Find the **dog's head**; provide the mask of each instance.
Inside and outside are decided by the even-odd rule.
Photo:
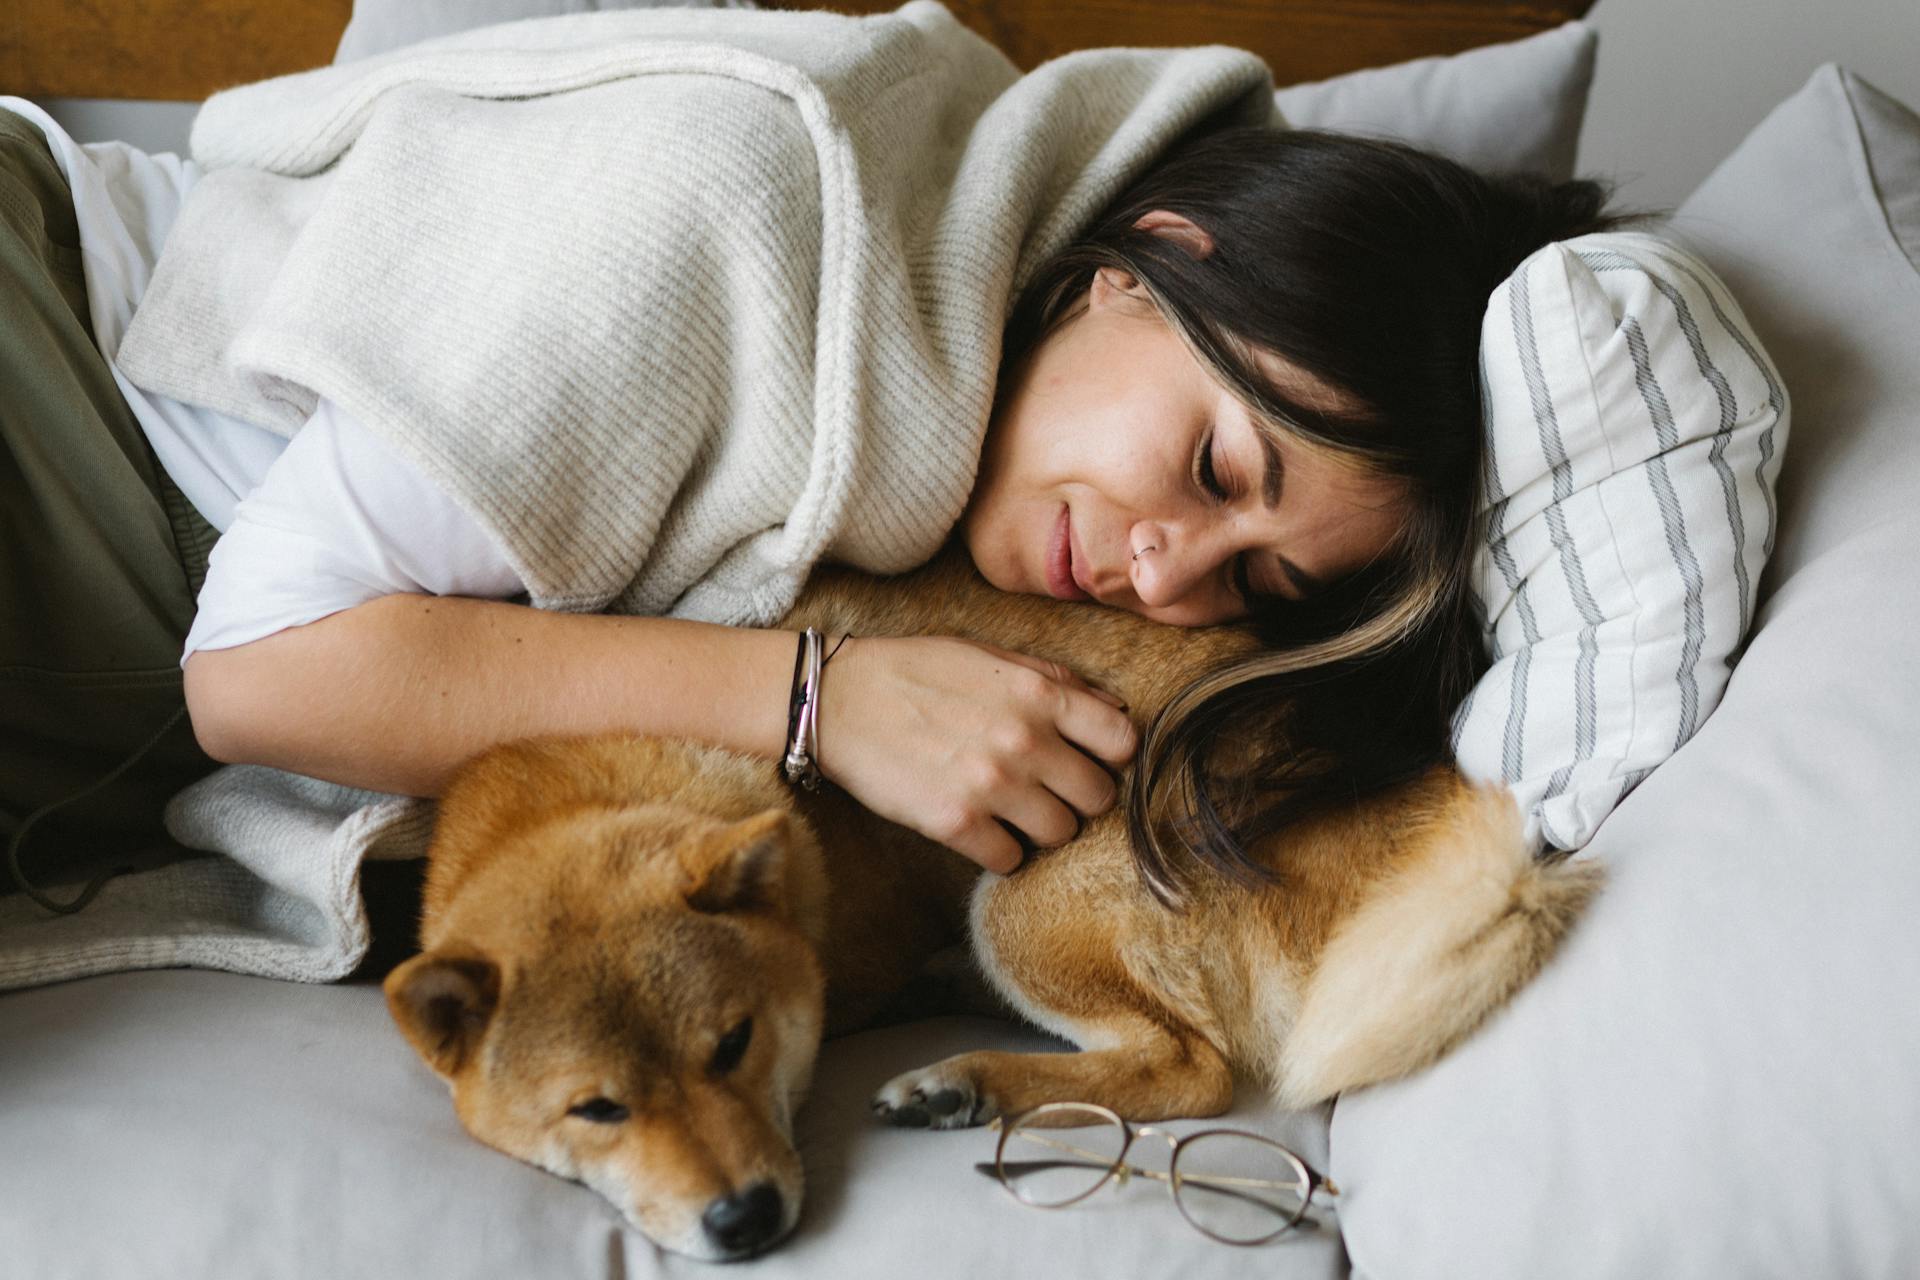
[[[471,1135],[499,1150],[595,1189],[661,1247],[713,1261],[749,1256],[785,1235],[798,1218],[803,1179],[790,1123],[810,1079],[822,1032],[824,976],[798,915],[818,906],[800,902],[801,861],[819,854],[799,820],[779,809],[731,823],[662,804],[618,809],[577,809],[514,832],[453,903],[431,949],[395,969],[384,984],[390,1010],[408,1040],[451,1087],[457,1114]]]

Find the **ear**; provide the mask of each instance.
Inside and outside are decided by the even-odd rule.
[[[1214,240],[1208,232],[1184,216],[1165,210],[1152,210],[1135,220],[1134,227],[1175,241],[1194,259],[1205,258],[1214,251]],[[1147,296],[1144,288],[1132,273],[1113,267],[1101,267],[1096,272],[1090,287],[1089,300],[1090,310],[1110,306],[1125,298],[1144,302]]]
[[[1210,233],[1182,215],[1162,209],[1150,211],[1137,219],[1134,225],[1137,229],[1148,231],[1176,241],[1195,259],[1203,259],[1214,251],[1214,241]]]
[[[1145,290],[1136,277],[1127,271],[1109,266],[1102,266],[1097,269],[1089,287],[1088,304],[1089,310],[1097,311],[1129,300],[1135,303],[1145,302],[1147,297]]]
[[[498,1004],[501,974],[497,965],[478,953],[452,953],[435,951],[419,954],[393,970],[382,984],[389,1010],[407,1040],[435,1072],[451,1079],[478,1044]]]
[[[682,851],[681,864],[686,876],[685,898],[698,911],[711,913],[760,910],[784,914],[787,856],[793,840],[792,818],[784,809],[771,809],[706,836]]]

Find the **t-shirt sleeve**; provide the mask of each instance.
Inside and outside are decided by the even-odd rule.
[[[443,490],[338,405],[323,399],[255,489],[236,507],[233,522],[213,548],[181,662],[197,650],[232,647],[339,612],[388,593],[421,593],[503,599],[525,595],[525,586],[496,543]]]

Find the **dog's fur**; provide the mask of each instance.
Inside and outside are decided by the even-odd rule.
[[[1136,1119],[1217,1114],[1229,1106],[1236,1068],[1262,1080],[1294,1107],[1421,1068],[1456,1042],[1541,966],[1599,882],[1592,867],[1530,859],[1510,795],[1469,784],[1447,766],[1361,803],[1299,822],[1253,852],[1284,876],[1268,889],[1202,880],[1179,913],[1157,904],[1134,869],[1123,815],[1112,811],[1007,877],[984,875],[958,856],[864,811],[831,787],[811,797],[785,787],[769,764],[682,742],[609,735],[506,743],[470,761],[443,797],[426,880],[420,954],[390,974],[384,989],[397,1024],[431,1067],[450,1083],[459,1119],[484,1143],[596,1189],[661,1246],[707,1258],[740,1257],[770,1245],[797,1220],[802,1176],[790,1129],[823,1034],[864,1024],[941,948],[965,935],[990,986],[1025,1017],[1081,1047],[1079,1053],[965,1053],[885,1083],[874,1109],[895,1123],[959,1127],[1059,1099],[1098,1102]],[[1252,648],[1241,629],[1167,629],[1121,611],[994,592],[955,554],[910,577],[887,580],[823,569],[783,625],[831,632],[964,635],[1065,664],[1148,718],[1188,679]],[[622,1114],[569,1111],[599,1097]]]

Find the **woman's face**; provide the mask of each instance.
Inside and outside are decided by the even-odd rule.
[[[1250,595],[1300,599],[1365,566],[1391,543],[1405,511],[1397,484],[1363,475],[1322,448],[1257,431],[1249,411],[1203,368],[1128,274],[1103,267],[1090,286],[1084,309],[1042,341],[1017,377],[988,431],[981,467],[961,528],[973,561],[986,579],[1002,590],[1093,600],[1178,626],[1210,625],[1246,615]],[[1276,382],[1311,407],[1335,407],[1342,397],[1275,356],[1262,359]]]

